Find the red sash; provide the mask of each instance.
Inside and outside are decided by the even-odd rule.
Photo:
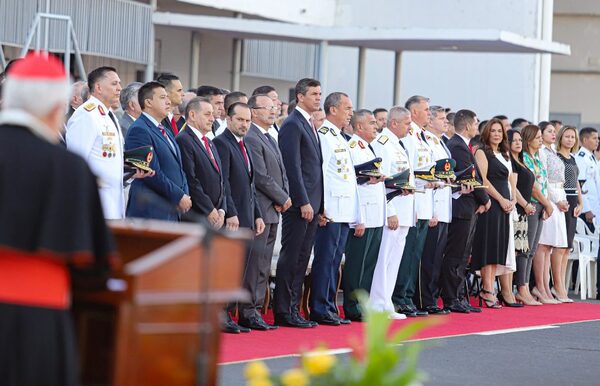
[[[69,308],[70,292],[70,280],[68,271],[65,263],[51,258],[50,256],[38,253],[34,254],[0,248],[0,302],[30,306],[64,309]]]

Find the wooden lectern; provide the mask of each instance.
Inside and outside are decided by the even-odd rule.
[[[74,291],[73,309],[78,337],[83,385],[137,386],[166,385],[173,386],[216,385],[216,370],[220,333],[220,313],[225,303],[245,300],[246,292],[241,289],[247,234],[237,233],[231,237],[218,234],[208,235],[202,225],[145,220],[128,220],[110,223],[123,265],[117,272],[112,273],[106,289],[97,291]]]

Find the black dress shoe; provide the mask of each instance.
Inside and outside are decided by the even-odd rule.
[[[481,308],[475,307],[471,305],[467,302],[466,304],[466,308],[472,313],[480,313],[482,312]]]
[[[330,311],[330,316],[334,319],[335,319],[341,324],[346,325],[351,324],[351,320],[347,319],[345,319],[341,318],[338,314],[332,313]]]
[[[415,316],[421,316],[419,317],[428,316],[428,312],[423,310],[418,310],[414,304],[410,304],[412,305],[408,305],[409,309],[417,315]]]
[[[399,305],[398,308],[397,312],[405,315],[408,317],[416,317],[417,315],[416,310],[414,310],[408,305]]]
[[[236,323],[231,320],[226,320],[221,326],[221,331],[224,333],[235,334],[239,334],[241,331],[239,327]]]
[[[363,322],[363,316],[360,314],[353,315],[351,314],[346,314],[345,316],[347,320],[354,322]]]
[[[440,307],[433,305],[435,306],[427,306],[422,310],[428,312],[429,314],[436,315],[445,315],[450,313],[450,311],[445,309],[439,308]]]
[[[294,313],[293,315],[292,313],[292,318],[296,321],[300,323],[304,323],[308,324],[312,327],[314,327],[318,326],[318,323],[314,321],[305,319],[298,313]]]
[[[471,312],[464,304],[458,301],[455,301],[450,304],[444,307],[444,309],[452,312],[453,313],[462,313],[467,314]]]
[[[238,329],[239,329],[241,333],[250,333],[251,331],[251,329],[246,327],[240,326],[238,324]]]
[[[276,315],[275,318],[275,325],[280,326],[286,327],[301,328],[311,328],[315,327],[312,324],[299,321],[292,317],[292,315]]]
[[[272,326],[268,325],[262,318],[252,318],[250,319],[240,319],[238,325],[239,323],[239,326],[248,328],[252,330],[256,330],[265,331],[270,330]]]
[[[339,320],[336,319],[329,315],[319,316],[315,315],[315,316],[311,315],[311,321],[317,322],[320,325],[339,326],[340,324]]]

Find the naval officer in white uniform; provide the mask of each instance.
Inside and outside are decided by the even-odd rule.
[[[443,256],[447,244],[448,226],[452,218],[452,194],[451,187],[443,187],[433,191],[433,217],[429,222],[429,226],[423,250],[417,283],[417,290],[413,299],[418,309],[433,314],[446,314],[450,311],[437,307],[437,299],[439,295],[439,288],[438,284]],[[439,106],[431,106],[430,111],[430,122],[424,134],[426,140],[432,151],[434,161],[450,159],[451,155],[443,141],[443,136],[448,130],[448,122],[446,118],[446,110]],[[448,170],[450,170],[450,163],[446,162]]]
[[[99,191],[105,219],[121,219],[125,217],[125,200],[123,175],[124,167],[123,157],[124,141],[117,119],[109,107],[119,103],[121,88],[120,79],[115,69],[111,67],[100,67],[88,74],[88,84],[91,95],[87,102],[82,104],[72,115],[67,124],[66,138],[67,148],[84,158],[98,179]],[[133,177],[138,178],[152,175],[152,173],[143,173],[138,171]]]
[[[416,216],[413,194],[396,196],[387,203],[386,224],[383,229],[382,239],[370,293],[370,300],[374,308],[390,312],[391,319],[405,319],[406,315],[395,312],[392,296],[396,282],[408,232],[410,228],[415,226]],[[382,158],[381,172],[388,177],[411,168],[408,155],[400,139],[407,136],[411,121],[411,113],[402,106],[394,106],[389,112],[387,123],[372,145],[378,156]],[[411,169],[410,184],[415,185],[414,175]]]
[[[310,319],[320,324],[333,325],[347,324],[351,321],[339,317],[336,302],[340,263],[344,252],[349,231],[349,224],[363,223],[360,217],[358,191],[357,183],[348,143],[341,135],[341,128],[348,124],[352,116],[353,109],[351,100],[345,93],[335,92],[325,98],[324,107],[326,119],[317,131],[319,136],[323,161],[322,166],[324,189],[324,212],[320,216],[315,238],[314,251],[314,258],[311,271]]]
[[[369,181],[358,186],[360,214],[365,223],[360,226],[349,225],[355,229],[348,237],[345,253],[346,257],[343,276],[344,300],[344,310],[346,318],[357,321],[362,320],[362,314],[354,293],[357,289],[370,291],[382,237],[382,233],[385,220],[385,189],[382,178],[375,178],[371,177]],[[355,166],[371,161],[377,157],[370,144],[377,137],[377,125],[373,114],[368,110],[359,110],[354,113],[353,122],[354,134],[348,143],[353,163]],[[360,233],[362,227],[365,234]]]
[[[417,309],[413,302],[413,298],[416,291],[416,284],[420,261],[430,221],[433,217],[433,189],[427,188],[424,193],[415,195],[415,204],[417,216],[417,224],[409,230],[396,284],[393,296],[393,300],[398,312],[412,317],[417,316],[425,316],[429,313]],[[401,139],[408,153],[413,170],[420,170],[432,164],[433,158],[433,153],[424,136],[424,128],[429,124],[429,104],[427,98],[420,96],[413,96],[407,100],[404,107],[410,111],[412,120],[408,135]],[[424,186],[423,181],[417,179],[417,187]]]

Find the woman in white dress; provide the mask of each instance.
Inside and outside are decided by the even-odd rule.
[[[548,122],[540,122],[539,126],[542,132],[543,145],[540,151],[540,158],[547,171],[548,183],[548,198],[554,210],[545,222],[540,236],[539,245],[533,260],[533,266],[535,282],[535,286],[531,291],[534,296],[538,297],[539,301],[545,304],[557,304],[562,303],[554,299],[549,286],[550,278],[551,255],[554,248],[567,248],[567,239],[565,218],[564,214],[569,208],[564,188],[565,176],[565,165],[552,147],[556,140],[556,131],[553,125]]]

